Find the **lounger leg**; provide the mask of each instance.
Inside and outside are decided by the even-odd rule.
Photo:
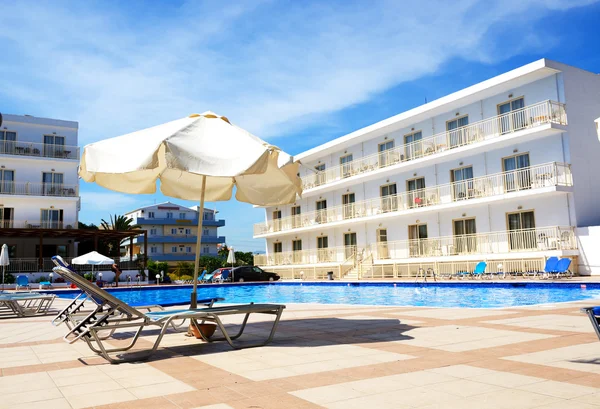
[[[252,344],[236,345],[233,341],[241,336],[243,332],[250,313],[246,314],[241,330],[234,337],[230,337],[222,322],[218,316],[213,316],[214,321],[217,325],[223,334],[223,338],[211,338],[210,341],[226,340],[231,347],[235,349],[249,348],[263,346],[268,344],[272,341],[282,314],[283,309],[278,309],[277,312],[269,313],[263,313],[268,314],[276,315],[275,319],[268,338],[264,341]]]
[[[586,313],[588,316],[599,339],[600,339],[600,323],[594,314],[593,310],[591,309],[587,309]]]

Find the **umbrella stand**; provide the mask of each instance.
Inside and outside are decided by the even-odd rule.
[[[202,175],[202,181],[200,207],[198,217],[198,226],[196,248],[194,271],[194,275],[193,288],[191,295],[190,309],[194,309],[197,308],[197,284],[199,272],[199,259],[201,244],[202,234],[203,220],[204,204],[206,181],[206,176]]]

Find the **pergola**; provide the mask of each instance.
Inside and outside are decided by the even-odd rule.
[[[93,239],[94,243],[94,250],[98,251],[98,243],[99,239],[106,240],[118,240],[121,242],[129,237],[130,247],[130,261],[133,261],[133,238],[143,234],[144,238],[144,254],[147,254],[147,230],[135,230],[123,231],[113,230],[71,229],[51,229],[29,228],[0,228],[0,236],[27,238],[39,238],[39,267],[43,268],[43,248],[44,238],[62,238],[78,240]],[[143,258],[144,270],[146,267],[146,258]]]

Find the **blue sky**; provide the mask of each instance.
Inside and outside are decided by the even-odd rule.
[[[233,122],[294,155],[332,139],[542,57],[553,59],[598,73],[600,69],[600,2],[591,0],[512,0],[491,2],[483,0],[429,1],[256,1],[236,2],[202,1],[142,2],[136,1],[36,2],[0,0],[2,23],[0,34],[0,112],[77,120],[80,125],[80,146],[207,110],[226,116]],[[171,200],[159,194],[134,196],[117,193],[81,182],[81,221],[97,223],[111,213],[121,213],[143,205]],[[228,223],[221,233],[239,250],[263,250],[263,240],[252,240],[252,224],[264,220],[264,211],[236,202],[210,203]]]

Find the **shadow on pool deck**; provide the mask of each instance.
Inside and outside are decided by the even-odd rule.
[[[261,348],[278,347],[311,347],[341,345],[362,344],[408,340],[414,338],[403,333],[418,327],[400,323],[402,321],[394,318],[386,319],[376,318],[370,319],[308,318],[306,319],[291,319],[280,322],[272,343]],[[184,345],[171,345],[163,340],[156,353],[148,361],[154,361],[171,358],[177,356],[189,356],[216,353],[226,351],[234,351],[226,341],[217,341],[213,343],[206,343],[200,340]],[[250,343],[268,337],[271,326],[271,322],[248,323],[244,332],[237,345],[243,346],[245,342]],[[115,334],[115,339],[125,341],[130,337],[131,333]],[[239,325],[226,325],[230,334],[236,333]],[[144,331],[143,337],[158,335],[158,330]],[[124,357],[140,352],[141,348],[118,356]],[[145,340],[144,347],[151,345],[149,340]],[[181,336],[185,337],[184,333],[180,331]],[[167,334],[176,334],[172,331]]]

